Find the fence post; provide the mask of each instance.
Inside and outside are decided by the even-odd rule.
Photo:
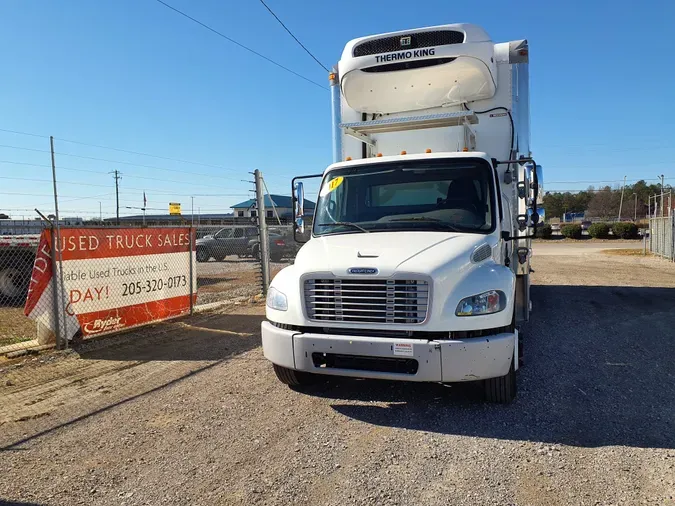
[[[260,259],[262,275],[262,294],[267,296],[267,292],[270,282],[270,272],[269,241],[267,229],[262,176],[262,174],[257,168],[254,172],[255,186],[257,206]]]
[[[53,136],[50,136],[50,146],[54,203],[55,217],[55,227],[52,228],[53,247],[52,251],[54,258],[58,258],[54,265],[53,272],[53,277],[54,297],[56,301],[56,308],[57,312],[55,315],[58,320],[59,314],[58,310],[59,306],[58,301],[61,300],[61,306],[63,318],[63,334],[61,338],[60,346],[63,348],[67,347],[67,332],[65,291],[63,273],[63,257],[61,249],[61,235],[56,173],[55,161],[54,140]]]
[[[52,277],[52,293],[53,329],[56,340],[56,349],[65,349],[64,340],[60,331],[60,317],[58,297],[57,267],[56,244],[55,227],[54,229],[53,223],[50,227],[50,237]]]
[[[189,305],[190,311],[190,315],[193,315],[194,311],[194,275],[193,271],[194,267],[193,262],[194,237],[193,236],[195,232],[193,226],[191,226],[189,236],[190,234],[189,245],[189,266],[190,288],[190,300]]]
[[[661,223],[662,229],[662,235],[661,233],[662,241],[662,247],[661,249],[662,257],[666,258],[667,257],[666,252],[666,225],[662,215]],[[663,197],[662,200],[663,202]]]

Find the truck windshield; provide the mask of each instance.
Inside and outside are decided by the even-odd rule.
[[[488,234],[495,229],[493,197],[494,182],[490,165],[483,159],[437,159],[433,160],[417,160],[360,166],[334,170],[325,177],[320,190],[313,230],[314,235],[320,235],[401,230],[412,231],[444,231]]]

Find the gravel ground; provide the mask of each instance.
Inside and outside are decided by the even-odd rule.
[[[297,392],[278,383],[260,350],[258,329],[262,306],[233,306],[226,311],[157,326],[150,336],[128,335],[125,342],[92,344],[80,354],[50,355],[0,369],[0,438],[3,471],[0,475],[0,499],[43,504],[267,504],[272,505],[305,504],[335,505],[356,504],[442,505],[487,504],[675,504],[675,365],[675,266],[660,259],[610,256],[592,252],[573,257],[550,255],[534,258],[533,320],[525,329],[525,365],[518,374],[519,398],[510,406],[487,405],[477,400],[475,386],[451,387],[337,379]]]
[[[227,257],[226,261],[211,261],[197,264],[197,270],[198,304],[203,304],[234,299],[239,297],[252,296],[260,293],[261,281],[260,266],[258,262],[251,259],[238,259],[234,257]],[[276,272],[286,265],[291,260],[285,260],[280,263],[271,263],[272,271]]]

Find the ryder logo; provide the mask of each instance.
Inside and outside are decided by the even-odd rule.
[[[123,322],[121,317],[111,317],[102,320],[98,319],[88,322],[84,325],[83,329],[86,334],[95,334],[108,331],[116,330],[125,326],[124,322]]]

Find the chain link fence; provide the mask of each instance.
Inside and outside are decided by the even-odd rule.
[[[38,246],[41,229],[37,228],[34,234],[13,235],[0,237],[0,349],[11,351],[21,348],[21,343],[32,342],[32,346],[38,346],[37,339],[37,326],[36,322],[26,317],[23,311]]]
[[[57,337],[62,337],[64,347],[72,341],[123,330],[129,326],[116,319],[117,309],[144,303],[143,309],[133,309],[146,315],[142,318],[136,315],[129,321],[151,320],[147,302],[153,307],[160,305],[157,301],[181,296],[188,298],[188,309],[218,303],[246,300],[263,292],[260,239],[258,223],[240,224],[223,225],[144,227],[60,227],[63,260],[51,252],[59,251],[51,244],[41,246],[39,233],[4,237],[0,242],[0,354],[55,344]],[[301,244],[295,241],[292,223],[268,218],[269,269],[272,278],[283,268],[293,262]],[[103,316],[94,332],[85,333],[72,313],[74,309]],[[186,252],[152,253],[158,245],[161,251],[181,245],[187,249],[190,236],[194,242],[192,257]],[[49,240],[57,241],[58,232],[47,227]],[[157,319],[173,316],[174,312],[163,308]],[[118,256],[94,257],[101,254]],[[94,249],[102,250],[92,255]]]
[[[260,294],[262,289],[261,280],[260,247],[259,233],[257,224],[245,225],[205,226],[196,227],[197,300],[200,305],[236,298],[245,298]]]
[[[675,262],[675,246],[673,242],[675,238],[674,230],[675,226],[675,215],[652,218],[649,221],[650,225],[649,230],[649,251],[654,254]]]
[[[67,347],[80,340],[120,331],[190,313],[207,305],[245,300],[262,293],[259,231],[257,224],[220,226],[108,227],[47,227],[42,235],[8,236],[0,239],[0,356],[54,346]],[[284,238],[273,234],[270,240],[273,261],[279,263],[289,256]]]

